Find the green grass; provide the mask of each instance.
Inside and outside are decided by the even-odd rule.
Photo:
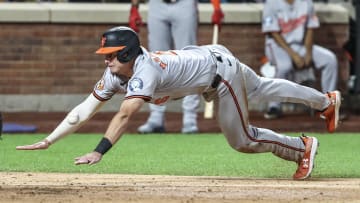
[[[182,175],[254,177],[259,178],[290,178],[296,169],[296,163],[282,160],[269,153],[257,154],[247,154],[237,152],[229,147],[224,137],[220,134],[182,135],[178,134],[152,135],[126,135],[105,155],[100,163],[91,166],[85,165],[77,166],[73,164],[74,158],[92,151],[100,140],[102,135],[96,134],[73,134],[58,142],[46,150],[30,151],[18,151],[14,149],[18,145],[31,144],[45,138],[45,134],[24,134],[16,135],[5,134],[0,142],[0,171],[47,172],[104,173]],[[319,153],[315,162],[316,166],[311,177],[332,178],[360,178],[360,159],[359,154],[360,134],[352,133],[339,133],[334,135],[322,134],[307,134],[318,137],[320,144]],[[296,136],[298,134],[290,134]]]

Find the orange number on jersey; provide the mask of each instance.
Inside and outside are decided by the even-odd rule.
[[[166,102],[170,97],[168,96],[164,96],[166,97],[159,98],[154,100],[154,104],[158,105]]]
[[[173,50],[169,50],[167,51],[155,51],[154,53],[157,55],[177,55],[177,53]]]
[[[160,67],[163,69],[165,69],[167,66],[167,64],[162,61],[161,60],[159,57],[161,55],[177,55],[177,53],[175,51],[171,50],[167,51],[156,51],[152,53],[151,54],[152,59],[157,63],[159,63]]]

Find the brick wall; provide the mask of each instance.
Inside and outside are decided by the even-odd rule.
[[[95,55],[94,52],[98,47],[99,43],[99,38],[103,31],[115,25],[97,24],[48,24],[44,23],[34,24],[28,24],[4,23],[0,25],[0,38],[2,39],[0,43],[0,94],[76,94],[89,93],[95,83],[101,76],[104,69],[103,61],[103,57]],[[219,43],[223,44],[229,48],[241,61],[251,66],[257,72],[260,65],[260,59],[263,55],[264,45],[264,37],[261,31],[260,24],[227,24],[222,27],[219,37]],[[316,35],[315,42],[330,49],[336,53],[338,57],[340,66],[340,81],[339,85],[340,89],[344,89],[347,78],[348,69],[343,55],[341,47],[347,37],[348,28],[346,24],[323,24],[321,28],[316,31]],[[211,43],[212,37],[212,26],[207,24],[202,24],[199,28],[199,44],[207,44]],[[141,30],[140,37],[143,45],[147,45],[146,27]]]

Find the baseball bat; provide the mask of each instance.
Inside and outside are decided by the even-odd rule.
[[[212,119],[214,116],[214,102],[212,101],[208,102],[205,102],[204,113],[204,118],[207,119]],[[214,24],[213,29],[213,33],[212,44],[217,44],[218,42],[218,34],[219,30],[217,29],[219,29],[217,24]]]

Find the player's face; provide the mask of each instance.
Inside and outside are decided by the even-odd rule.
[[[110,69],[113,74],[120,75],[124,75],[130,77],[131,77],[132,72],[131,63],[122,63],[118,61],[117,56],[117,52],[116,52],[109,54],[105,55],[105,63]]]

